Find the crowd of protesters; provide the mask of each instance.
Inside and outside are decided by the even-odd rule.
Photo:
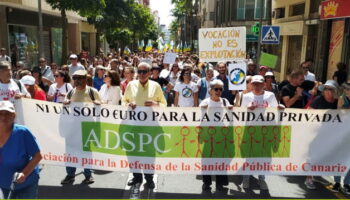
[[[288,108],[311,109],[350,109],[350,82],[347,82],[346,64],[338,63],[338,71],[334,72],[333,80],[329,80],[324,84],[318,82],[312,72],[312,60],[305,61],[294,71],[288,74],[288,80],[277,82],[273,70],[265,66],[259,66],[251,60],[247,60],[246,90],[240,91],[233,91],[229,90],[228,66],[231,62],[202,63],[195,54],[180,54],[172,65],[163,63],[164,54],[160,53],[141,52],[123,56],[111,53],[101,56],[91,58],[81,57],[75,54],[69,55],[69,61],[60,67],[55,63],[49,63],[43,58],[39,58],[39,66],[26,66],[21,60],[13,66],[3,52],[0,56],[0,101],[10,103],[19,98],[29,98],[66,104],[73,102],[89,102],[97,105],[104,104],[128,106],[134,108],[138,106],[153,106],[200,107],[204,109],[208,107],[246,107],[250,109],[272,107],[280,109]],[[342,188],[340,184],[340,177],[336,177],[332,190],[337,193],[343,189],[346,194],[350,194],[350,175],[347,174]],[[67,175],[60,184],[74,183],[75,178],[75,168],[66,167]],[[6,152],[9,135],[0,130],[0,152]],[[8,192],[12,180],[12,176],[0,177],[0,188]],[[216,176],[216,189],[221,190],[229,183],[226,176]],[[94,182],[92,169],[84,169],[85,179],[83,183],[90,184]],[[6,163],[7,156],[0,156],[6,161],[0,164],[0,174],[13,172]],[[0,120],[3,120],[3,116],[13,116],[8,113],[11,106],[6,103],[2,108],[0,105]],[[211,190],[211,176],[204,176],[202,189],[206,191]],[[30,147],[31,154],[26,155],[39,159],[38,152],[40,152],[35,142]],[[30,177],[32,173],[38,173],[31,165],[31,171],[22,172],[19,183],[23,183],[26,177]],[[135,173],[133,179],[129,181],[128,185],[134,185],[142,182],[142,174]],[[316,189],[313,177],[306,177],[305,185],[309,189]],[[145,179],[149,188],[154,188],[153,174],[146,174]],[[259,176],[259,185],[262,190],[268,189],[264,176]],[[242,188],[250,188],[249,176],[243,176]],[[11,129],[23,129],[16,125]],[[37,185],[37,179],[30,183]],[[27,158],[27,162],[32,163],[30,158]],[[31,138],[30,131],[27,136]]]

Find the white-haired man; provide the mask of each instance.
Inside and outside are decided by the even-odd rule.
[[[138,80],[131,81],[128,85],[126,89],[125,93],[122,99],[122,105],[129,106],[134,109],[138,106],[146,106],[150,107],[153,106],[157,106],[166,107],[167,103],[162,90],[160,86],[157,82],[150,80],[149,79],[151,72],[151,66],[147,63],[143,62],[138,65],[137,73],[138,75]],[[128,186],[139,184],[141,184],[143,180],[142,173],[133,173],[133,179],[128,182]],[[146,184],[149,189],[154,189],[155,185],[153,179],[153,174],[145,174]]]

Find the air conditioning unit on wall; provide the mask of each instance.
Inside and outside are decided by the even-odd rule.
[[[277,8],[273,10],[272,14],[272,18],[275,19],[284,18],[284,14],[285,10],[284,8]]]

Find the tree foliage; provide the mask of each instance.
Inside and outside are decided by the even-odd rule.
[[[67,58],[68,54],[68,22],[66,14],[67,11],[73,11],[77,12],[82,16],[86,17],[99,15],[101,11],[105,6],[105,1],[103,0],[46,0],[46,1],[53,9],[57,9],[60,10],[61,14],[62,22],[62,63],[66,63]]]
[[[96,26],[98,32],[105,34],[108,42],[110,44],[115,48],[119,48],[123,49],[126,45],[131,44],[131,49],[136,49],[136,44],[138,40],[157,39],[158,30],[153,17],[149,8],[147,8],[137,3],[132,0],[105,0],[106,6],[102,11],[100,15],[89,17],[88,21]]]

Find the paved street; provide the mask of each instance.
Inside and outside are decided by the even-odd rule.
[[[260,191],[256,179],[252,177],[251,180],[252,190],[245,191],[241,186],[242,177],[238,176],[231,176],[227,192],[221,193],[215,193],[215,188],[212,188],[213,193],[209,193],[203,194],[201,188],[202,183],[201,176],[191,175],[159,175],[154,177],[156,185],[155,191],[150,191],[141,187],[141,198],[160,199],[170,198],[173,199],[181,199],[185,198],[198,199],[225,198],[298,198],[317,199],[322,198],[327,199],[342,198],[346,197],[342,194],[335,194],[328,190],[326,186],[320,183],[316,183],[318,190],[307,190],[303,183],[304,177],[286,176],[270,176],[265,178],[269,187],[269,191]],[[95,171],[95,183],[91,185],[85,185],[81,184],[84,177],[81,169],[77,169],[78,174],[73,185],[61,186],[60,181],[65,175],[65,170],[63,167],[49,166],[45,165],[41,173],[41,177],[39,191],[39,198],[61,198],[65,199],[72,198],[77,198],[82,199],[87,198],[91,199],[98,198],[136,198],[135,194],[130,194],[130,187],[127,186],[128,179],[132,177],[132,174],[124,173],[100,171]],[[332,181],[331,177],[322,177],[324,182]]]

